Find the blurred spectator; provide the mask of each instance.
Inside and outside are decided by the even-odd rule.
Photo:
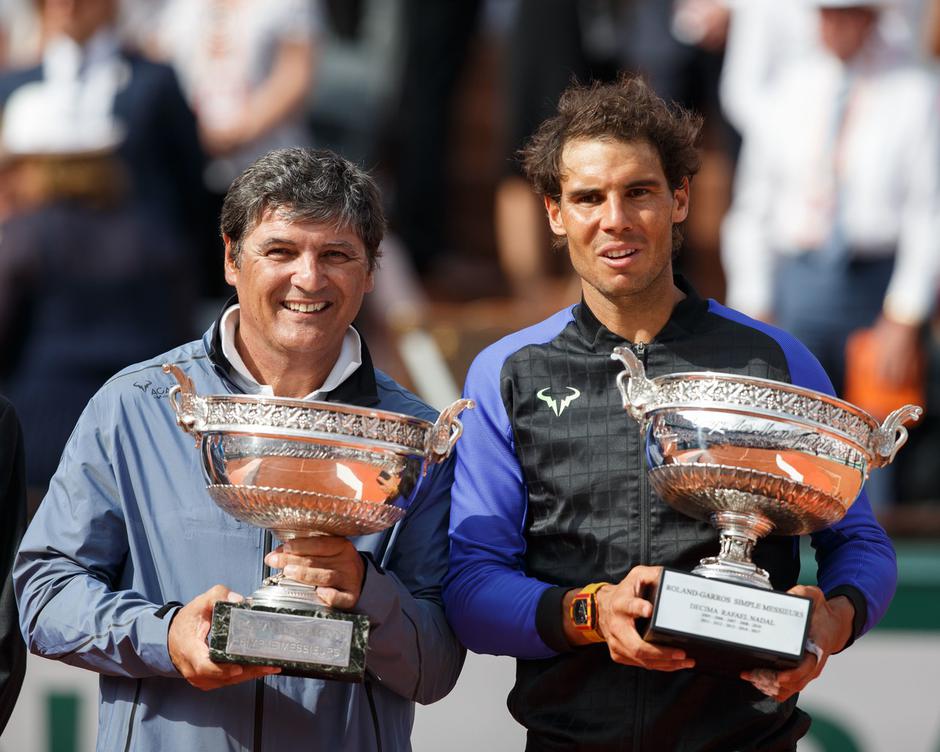
[[[726,0],[676,0],[670,3],[659,0],[628,0],[621,3],[619,34],[621,65],[624,69],[642,73],[661,97],[669,101],[676,101],[704,113],[714,109],[728,20]]]
[[[446,195],[445,173],[448,162],[448,151],[453,96],[483,4],[482,0],[404,0],[405,58],[402,98],[396,132],[397,142],[395,207],[392,224],[404,242],[419,272],[426,274],[443,254]]]
[[[34,0],[0,0],[0,69],[27,67],[33,65],[40,59],[43,35],[40,21]]]
[[[725,119],[719,103],[719,84],[729,20],[729,0],[621,0],[618,29],[620,65],[625,70],[642,74],[665,101],[675,101],[701,114],[705,120],[701,137],[702,166],[691,186],[693,211],[685,227],[683,245],[676,265],[702,295],[721,299],[725,293],[720,261],[720,222],[730,202],[734,155],[738,147],[736,134]]]
[[[731,13],[720,80],[720,100],[723,113],[739,134],[745,134],[750,123],[761,118],[768,103],[767,97],[770,86],[779,72],[795,61],[803,59],[810,53],[817,54],[819,47],[817,12],[808,2],[780,2],[776,0],[738,0],[730,6]]]
[[[723,225],[723,255],[729,283],[727,304],[760,318],[771,319],[800,338],[819,358],[840,394],[844,394],[846,342],[853,331],[871,326],[877,369],[867,377],[893,387],[916,381],[921,362],[920,338],[936,294],[937,265],[940,258],[940,130],[937,79],[920,64],[910,37],[894,33],[890,15],[877,0],[815,0],[820,44],[816,52],[782,64],[746,120],[743,149],[737,172],[734,203]],[[889,473],[877,471],[868,486],[873,503],[882,505],[896,496]]]
[[[734,205],[724,224],[723,252],[729,283],[728,304],[758,317],[771,318],[803,340],[823,363],[838,389],[842,383],[844,346],[849,332],[876,323],[884,379],[898,382],[914,361],[919,328],[928,317],[936,290],[936,268],[940,252],[937,219],[940,214],[940,133],[937,80],[916,61],[911,49],[893,42],[879,27],[880,4],[874,0],[817,0],[822,50],[786,66],[771,84],[746,138],[736,181]]]
[[[303,119],[302,106],[312,86],[314,62],[314,36],[320,24],[311,0],[268,0],[262,3],[252,0],[168,0],[160,26],[157,46],[177,71],[188,100],[197,118],[202,142],[211,159],[205,177],[212,192],[224,194],[233,178],[259,155],[283,146],[308,145],[311,140]]]
[[[311,144],[302,106],[311,91],[314,63],[314,37],[320,26],[315,4],[308,0],[166,0],[152,45],[159,57],[169,62],[179,76],[186,98],[197,119],[200,141],[209,158],[204,173],[195,180],[209,190],[210,198],[204,214],[207,231],[201,240],[208,261],[201,274],[209,297],[227,296],[222,273],[222,247],[217,228],[222,199],[232,179],[259,155],[279,147]]]
[[[308,106],[313,137],[317,147],[331,149],[367,169],[375,165],[395,108],[399,100],[402,81],[404,47],[403,0],[329,0],[325,5],[323,28],[318,43],[320,51],[317,56],[316,83],[309,93]]]
[[[500,264],[514,295],[528,301],[537,301],[550,294],[553,265],[569,269],[566,254],[560,254],[555,265],[550,250],[552,246],[545,220],[543,203],[522,173],[516,154],[540,123],[553,113],[560,94],[572,81],[611,80],[617,71],[610,44],[598,43],[594,28],[610,29],[614,4],[565,0],[518,0],[506,43],[506,104],[507,141],[506,172],[496,189],[495,223]]]
[[[25,672],[26,652],[19,628],[11,574],[15,554],[26,526],[26,493],[23,462],[22,434],[14,409],[4,398],[0,396],[0,521],[0,630],[0,735],[13,710]]]
[[[139,55],[122,47],[116,28],[118,0],[37,0],[47,42],[44,48],[41,65],[0,76],[0,105],[5,105],[11,94],[25,84],[41,81],[72,92],[71,96],[98,110],[109,112],[121,125],[125,135],[117,154],[126,166],[131,194],[159,222],[191,242],[205,236],[206,208],[205,194],[201,186],[202,153],[197,138],[194,119],[183,98],[174,74],[169,67],[147,61]]]
[[[97,101],[78,97],[74,88],[51,82],[34,82],[21,87],[8,99],[1,136],[7,214],[0,236],[0,351],[4,352],[6,391],[23,421],[27,464],[27,482],[35,501],[57,466],[60,453],[84,405],[105,380],[125,364],[189,335],[190,295],[189,254],[174,232],[128,195],[124,167],[114,154],[125,131],[107,108],[96,108]],[[150,383],[143,381],[137,386],[146,393]]]

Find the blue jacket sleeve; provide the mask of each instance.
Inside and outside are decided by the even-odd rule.
[[[363,589],[355,610],[369,616],[371,625],[369,641],[368,670],[379,682],[401,696],[425,704],[441,699],[453,688],[463,664],[465,652],[447,622],[443,611],[441,584],[447,569],[447,535],[453,467],[453,458],[427,474],[416,499],[399,525],[386,569],[373,561],[368,562]]]
[[[894,548],[887,534],[875,518],[866,494],[863,489],[842,520],[828,528],[813,534],[811,540],[816,553],[818,586],[830,597],[843,594],[851,599],[856,609],[853,637],[859,637],[878,623],[888,608],[895,592],[897,580],[897,566]],[[819,363],[802,344],[790,335],[767,327],[785,350],[793,384],[833,395],[834,391],[831,382]]]
[[[153,604],[138,593],[118,587],[128,555],[126,524],[118,486],[112,467],[113,437],[108,428],[113,422],[99,415],[94,398],[82,415],[68,443],[49,490],[25,534],[14,565],[14,585],[20,613],[20,627],[30,652],[105,674],[131,677],[180,676],[170,660],[166,644],[169,621],[155,615],[162,604]]]
[[[503,360],[492,348],[481,354],[472,365],[468,376],[464,395],[475,400],[478,408],[463,415],[464,433],[457,445],[457,462],[452,492],[450,569],[445,581],[444,600],[447,615],[461,641],[474,652],[529,658],[542,658],[556,654],[540,637],[536,625],[536,613],[540,597],[551,585],[527,576],[523,570],[524,534],[528,492],[514,450],[511,426],[500,393],[500,372]]]

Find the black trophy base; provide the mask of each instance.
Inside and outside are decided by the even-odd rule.
[[[640,634],[649,642],[682,648],[695,661],[697,669],[724,674],[736,674],[743,670],[765,667],[777,669],[793,668],[802,660],[813,601],[805,597],[709,578],[665,568],[653,595],[653,613],[650,619],[638,623]]]
[[[275,607],[245,602],[232,603],[220,602],[215,603],[208,640],[210,657],[214,662],[272,666],[281,667],[283,675],[307,677],[360,683],[364,677],[369,625],[368,618],[362,615],[335,611],[324,607],[318,608]]]

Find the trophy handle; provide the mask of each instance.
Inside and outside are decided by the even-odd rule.
[[[919,406],[909,404],[892,411],[884,421],[879,429],[874,433],[873,440],[875,451],[872,466],[877,468],[890,464],[899,450],[908,440],[908,432],[904,423],[918,421],[924,410]]]
[[[459,399],[442,411],[430,431],[426,453],[427,459],[424,471],[427,471],[428,466],[444,461],[450,454],[463,431],[463,425],[456,417],[465,409],[472,409],[476,406],[472,399]]]
[[[620,392],[624,409],[638,422],[642,422],[647,406],[654,402],[657,394],[657,390],[653,382],[646,378],[644,365],[630,348],[625,346],[616,346],[611,354],[611,359],[620,360],[623,364],[625,369],[618,374],[616,380],[617,387]]]
[[[169,403],[176,417],[178,425],[185,431],[195,437],[197,446],[205,417],[205,401],[197,395],[192,380],[175,364],[167,363],[162,366],[164,372],[173,375],[179,383],[170,388],[168,395]]]

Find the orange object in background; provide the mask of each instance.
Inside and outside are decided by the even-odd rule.
[[[881,358],[872,329],[862,329],[853,333],[847,341],[845,356],[845,375],[844,396],[845,400],[868,412],[880,421],[894,410],[906,404],[924,405],[926,401],[926,372],[922,350],[918,352],[918,359],[910,380],[899,385],[888,384],[878,377],[878,363]]]

